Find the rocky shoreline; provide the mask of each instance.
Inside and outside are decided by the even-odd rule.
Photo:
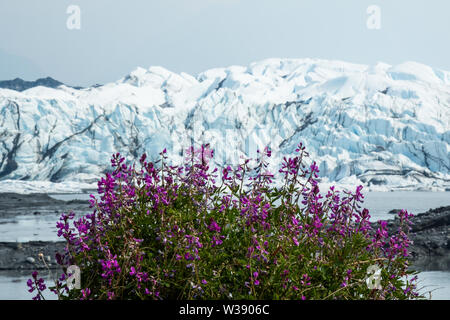
[[[72,211],[78,215],[85,214],[91,212],[88,201],[84,200],[73,200],[67,201],[55,199],[46,194],[30,194],[26,195],[13,193],[0,193],[0,223],[14,223],[14,218],[18,216],[25,217],[29,216],[48,217],[55,220],[55,224],[60,214]],[[9,242],[0,242],[0,271],[46,270],[46,269],[55,270],[60,268],[55,261],[55,256],[56,252],[62,252],[66,242],[49,241]]]
[[[426,212],[414,215],[410,220],[412,222],[409,237],[413,242],[409,249],[411,256],[411,261],[415,269],[421,271],[446,270],[450,270],[450,206],[445,206],[429,210]],[[400,224],[398,214],[391,219],[387,220],[387,227],[389,234],[393,234],[397,231]],[[399,210],[394,209],[388,213],[397,214]],[[377,223],[371,224],[375,228]]]
[[[89,212],[89,202],[85,200],[73,200],[67,201],[55,199],[46,194],[28,194],[6,193],[0,193],[0,219],[3,219],[20,215],[35,215],[58,214],[71,211],[82,213],[83,212]]]
[[[412,267],[420,271],[443,270],[450,271],[450,205],[430,210],[424,213],[418,214],[411,218],[412,226],[410,237],[413,243],[410,248]],[[65,243],[49,241],[32,241],[28,242],[0,242],[0,270],[11,270],[18,271],[31,270],[60,269],[55,260],[55,253],[63,250]],[[19,214],[27,214],[31,215],[52,214],[73,211],[78,213],[85,212],[90,212],[88,200],[76,200],[66,201],[54,199],[45,194],[23,195],[3,192],[0,196],[0,219],[10,217]],[[387,227],[390,234],[395,233],[399,225],[399,220],[396,215],[388,221]],[[398,210],[393,209],[391,213],[395,214]],[[374,222],[372,227],[376,228],[377,222]]]
[[[9,270],[15,270],[19,271],[26,270],[44,270],[48,269],[53,270],[60,269],[60,266],[56,263],[55,256],[56,252],[62,252],[65,245],[65,243],[63,242],[30,241],[25,243],[15,242],[0,242],[0,271]]]

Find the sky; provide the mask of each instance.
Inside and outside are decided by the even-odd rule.
[[[439,69],[450,70],[450,1],[446,0],[338,0],[105,0],[0,0],[0,80],[12,79],[18,77],[29,80],[50,76],[67,84],[85,86],[116,81],[138,67],[162,66],[174,72],[185,72],[194,75],[211,68],[235,65],[245,65],[268,58],[318,58],[368,64],[383,62],[393,65],[408,61],[416,61]],[[79,15],[67,11],[73,4],[79,8]],[[378,10],[368,12],[368,8],[374,4]]]

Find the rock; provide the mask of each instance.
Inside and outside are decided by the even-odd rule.
[[[6,88],[11,90],[20,91],[20,92],[37,86],[42,86],[50,88],[56,88],[64,84],[50,77],[45,77],[47,78],[42,78],[38,79],[35,81],[27,81],[20,78],[17,78],[13,80],[10,80],[0,81],[0,88]]]
[[[6,242],[0,242],[0,270],[45,270],[49,268],[53,270],[60,269],[60,265],[56,264],[54,256],[56,252],[63,252],[66,245],[66,242],[59,242],[31,241],[29,242],[20,243]],[[43,257],[47,265],[40,262]],[[37,258],[41,253],[42,257],[41,258]],[[16,248],[20,246],[20,251]]]
[[[431,265],[437,266],[439,265],[443,266],[448,265],[450,258],[450,206],[442,207],[428,210],[427,212],[415,215],[410,219],[411,223],[411,229],[409,233],[409,237],[413,242],[409,249],[412,262],[417,266],[427,268]],[[388,232],[391,236],[396,233],[400,224],[400,220],[397,215],[394,219],[389,219],[387,225]],[[388,213],[396,213],[401,210],[394,209]],[[378,227],[378,222],[372,225],[373,229]],[[429,261],[435,261],[432,263]]]
[[[389,211],[388,214],[397,214],[402,210],[400,209],[393,209]]]
[[[35,259],[31,257],[27,257],[26,260],[28,263],[34,264],[35,263]]]

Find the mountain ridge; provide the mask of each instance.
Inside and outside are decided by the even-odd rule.
[[[44,78],[40,78],[36,80],[32,81],[27,81],[20,78],[16,78],[11,80],[4,80],[0,81],[0,88],[12,90],[21,92],[39,86],[56,89],[60,86],[65,84],[61,82],[50,77],[46,77]],[[82,87],[75,86],[72,88],[78,89],[82,89]]]

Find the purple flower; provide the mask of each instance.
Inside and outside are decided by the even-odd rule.
[[[210,223],[208,227],[209,230],[213,232],[219,232],[220,234],[221,230],[221,227],[217,224],[215,220],[211,218]]]
[[[82,295],[82,299],[85,300],[86,300],[91,293],[91,290],[88,288],[83,289],[81,291]]]

